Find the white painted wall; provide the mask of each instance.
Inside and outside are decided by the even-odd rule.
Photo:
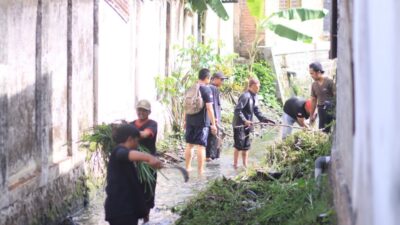
[[[229,16],[229,19],[225,21],[225,20],[219,18],[215,12],[210,8],[208,9],[206,21],[206,30],[205,34],[206,38],[211,39],[215,41],[220,40],[224,45],[220,48],[220,52],[222,55],[231,54],[234,52],[234,5],[239,3],[225,3],[224,6]]]
[[[135,63],[132,59],[134,53],[132,50],[133,40],[132,30],[134,27],[135,15],[131,16],[130,20],[126,22],[115,12],[113,8],[104,1],[100,0],[99,3],[99,53],[98,60],[99,64],[98,99],[98,113],[99,123],[105,122],[109,123],[119,119],[131,119],[134,114],[135,94],[134,74],[131,65]]]
[[[376,224],[395,225],[399,224],[400,196],[400,165],[398,161],[400,157],[399,129],[400,123],[398,117],[400,113],[399,101],[400,95],[399,89],[400,85],[398,67],[400,60],[398,56],[399,51],[398,38],[400,34],[400,23],[397,19],[397,13],[400,8],[398,0],[389,0],[384,3],[373,0],[354,0],[354,26],[353,30],[354,38],[355,103],[356,123],[356,130],[354,138],[353,187],[352,193],[354,210],[357,214],[357,224],[361,225]]]

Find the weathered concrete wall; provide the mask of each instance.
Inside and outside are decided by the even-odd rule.
[[[112,7],[104,1],[99,1],[99,42],[98,59],[99,63],[98,76],[98,101],[99,123],[106,122],[108,123],[118,119],[122,119],[131,118],[134,113],[135,93],[134,64],[133,57],[135,57],[133,49],[134,43],[133,36],[134,38],[135,15],[131,15],[128,22],[124,21]]]
[[[84,191],[82,182],[84,155],[79,150],[78,142],[82,133],[97,122],[111,122],[118,119],[133,120],[136,116],[134,105],[138,99],[145,98],[154,102],[151,117],[157,119],[161,133],[166,120],[166,112],[157,100],[154,78],[159,75],[164,76],[170,73],[175,68],[177,52],[172,48],[176,44],[185,46],[187,35],[197,35],[197,15],[191,15],[184,10],[184,2],[180,0],[162,1],[129,1],[129,20],[124,20],[103,0],[2,0],[0,4],[0,85],[0,197],[0,224],[10,225],[29,224],[53,224],[78,205],[82,205]]]
[[[352,6],[351,1],[340,1],[338,24],[338,48],[337,71],[337,87],[336,130],[334,144],[332,151],[332,169],[331,176],[334,186],[334,195],[335,205],[338,217],[338,224],[354,224],[355,219],[352,208],[352,197],[351,197],[353,177],[353,143],[354,105],[353,80],[352,25],[352,18],[353,11]]]
[[[12,225],[17,224],[51,224],[55,223],[78,204],[83,204],[83,183],[79,179],[83,174],[83,155],[78,151],[76,143],[81,132],[92,125],[93,108],[88,106],[93,105],[91,79],[93,66],[92,61],[92,23],[93,1],[53,0],[12,0],[0,2],[0,28],[2,36],[0,58],[0,84],[1,88],[0,99],[1,112],[0,121],[0,175],[0,224]],[[71,129],[67,129],[69,122]]]
[[[136,118],[135,104],[140,99],[149,99],[152,103],[152,113],[150,117],[156,119],[159,124],[160,134],[162,135],[163,129],[168,121],[166,112],[162,105],[157,101],[157,93],[155,82],[156,76],[164,76],[171,73],[175,67],[177,53],[172,46],[176,45],[185,46],[187,36],[197,36],[197,16],[185,13],[183,1],[178,0],[168,1],[144,1],[137,0],[130,2],[130,13],[128,21],[123,20],[114,9],[104,1],[99,1],[99,44],[98,57],[99,63],[98,74],[98,122],[112,122],[119,119],[132,120]],[[170,29],[167,33],[167,23]]]
[[[223,46],[219,50],[222,55],[231,54],[234,52],[234,43],[233,45],[234,37],[234,15],[235,17],[234,7],[235,3],[225,3],[224,6],[229,16],[229,19],[225,21],[225,20],[219,18],[216,13],[213,12],[210,8],[206,19],[206,28],[205,35],[206,37],[215,41],[219,40],[223,42]]]

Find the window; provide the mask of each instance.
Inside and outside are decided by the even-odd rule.
[[[282,10],[288,9],[291,8],[297,8],[302,6],[302,1],[300,0],[280,0],[279,3],[279,9]]]

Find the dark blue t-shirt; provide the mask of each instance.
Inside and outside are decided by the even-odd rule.
[[[199,89],[204,103],[203,109],[198,113],[193,115],[186,115],[186,123],[189,125],[201,127],[205,127],[210,126],[210,119],[208,116],[206,108],[206,103],[212,103],[213,101],[213,95],[211,90],[209,86],[203,85],[201,85]]]
[[[219,88],[213,85],[211,85],[209,86],[212,92],[213,96],[213,106],[215,118],[220,124],[221,122],[221,108],[220,97],[220,93],[218,89]]]
[[[140,218],[144,216],[146,208],[144,196],[144,190],[138,179],[137,172],[133,162],[130,161],[128,157],[130,150],[118,145],[112,152],[110,156],[107,171],[107,178],[105,208],[105,216],[107,221],[117,218],[127,216],[133,216]]]

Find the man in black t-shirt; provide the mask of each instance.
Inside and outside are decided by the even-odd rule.
[[[302,127],[308,128],[309,127],[306,123],[305,120],[309,118],[311,110],[311,100],[306,100],[296,97],[292,97],[285,102],[283,111],[284,111],[282,118],[283,124],[288,126],[282,128],[282,139],[284,139],[289,135],[290,135],[292,131],[292,127],[291,126],[296,122]]]
[[[140,131],[140,135],[139,144],[145,148],[148,149],[151,154],[155,156],[156,154],[156,148],[157,130],[158,126],[156,121],[149,119],[149,116],[151,112],[151,105],[149,101],[145,100],[140,100],[136,106],[136,110],[138,119],[133,121],[132,124]],[[146,215],[143,219],[146,224],[149,220],[150,209],[154,207],[155,193],[157,176],[157,172],[155,170],[153,174],[155,180],[151,186],[151,190],[145,190],[144,194],[147,208],[146,211]]]
[[[194,115],[185,114],[185,125],[186,129],[185,136],[186,143],[187,143],[185,151],[185,158],[186,170],[189,171],[191,170],[192,150],[195,146],[197,148],[198,168],[198,173],[202,175],[204,166],[205,156],[205,148],[207,145],[207,141],[209,132],[211,132],[215,135],[217,131],[213,108],[213,96],[210,87],[206,86],[210,83],[210,71],[207,69],[200,69],[198,77],[198,83],[200,86],[199,90],[204,103],[202,110]]]
[[[126,224],[133,225],[138,223],[138,219],[144,217],[146,213],[146,205],[143,188],[139,181],[137,171],[135,165],[131,162],[139,161],[143,161],[147,163],[153,168],[158,169],[162,167],[162,163],[152,155],[134,150],[138,148],[140,134],[138,129],[131,125],[126,124],[119,127],[113,137],[114,142],[118,144],[111,153],[107,167],[107,178],[105,208],[105,220],[109,222],[110,225],[117,225]]]

